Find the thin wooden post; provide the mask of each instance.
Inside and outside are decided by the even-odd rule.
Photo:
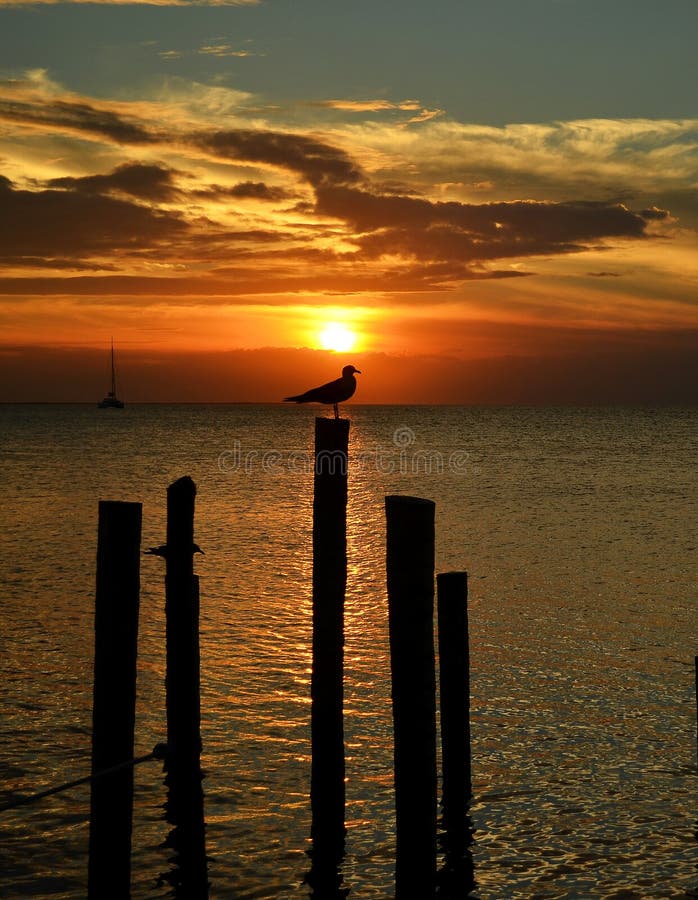
[[[448,572],[437,575],[438,636],[440,685],[440,713],[443,779],[443,824],[454,840],[465,839],[468,829],[467,808],[472,795],[471,778],[469,640],[468,617],[468,581],[466,572]]]
[[[385,500],[387,523],[387,576],[392,682],[392,696],[395,740],[394,749],[397,855],[396,864],[396,898],[427,898],[434,895],[436,871],[436,718],[433,616],[435,531],[435,505],[432,501],[408,496],[387,496]]]
[[[311,682],[311,742],[312,746],[311,787],[312,834],[314,869],[318,871],[340,858],[344,847],[345,772],[343,709],[344,606],[347,575],[346,523],[349,420],[317,417],[315,421],[315,449],[313,519],[313,660]]]
[[[208,896],[202,780],[200,765],[201,742],[200,726],[199,577],[193,575],[193,555],[197,548],[194,542],[194,510],[196,487],[191,478],[183,477],[169,486],[167,493],[167,542],[163,554],[166,560],[166,691],[168,754],[166,765],[168,793],[168,819],[175,827],[168,841],[178,853],[177,868],[172,878],[176,886],[176,895],[189,898],[204,898]]]
[[[142,508],[140,503],[99,501],[96,588],[95,637],[92,749],[92,775],[132,759],[134,755],[137,641],[140,582],[140,551]],[[88,878],[88,897],[92,900],[115,900],[130,897],[130,865],[133,799],[133,767],[127,767],[91,782]]]
[[[696,737],[697,757],[698,761],[698,654],[694,659],[695,669],[695,686],[696,708]]]

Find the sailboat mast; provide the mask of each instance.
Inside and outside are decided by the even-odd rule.
[[[117,398],[116,391],[116,379],[115,366],[114,345],[113,336],[111,342],[111,390],[107,395],[97,406],[102,409],[111,408],[123,409],[124,403]]]
[[[111,390],[112,396],[116,396],[115,366],[114,361],[114,353],[113,336],[111,342]]]

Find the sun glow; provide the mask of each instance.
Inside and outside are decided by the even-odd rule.
[[[340,323],[333,322],[327,324],[319,334],[319,339],[323,348],[337,352],[346,352],[354,347],[356,340],[356,334],[346,326]]]

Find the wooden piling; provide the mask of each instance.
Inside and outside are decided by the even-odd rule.
[[[142,508],[140,503],[99,501],[96,591],[92,748],[92,775],[131,760],[134,754],[137,642],[140,582],[140,551]],[[128,766],[93,781],[91,788],[88,877],[88,900],[124,900],[130,896],[130,864],[133,798],[133,768]]]
[[[200,758],[200,729],[198,615],[193,567],[195,483],[188,477],[183,477],[169,486],[167,496],[166,589],[166,654],[167,660],[166,683],[168,745],[170,762],[174,764]]]
[[[444,827],[451,835],[452,843],[464,842],[468,829],[467,810],[471,795],[470,692],[468,611],[468,581],[466,572],[448,572],[437,575],[437,590],[440,708],[443,784],[442,806]]]
[[[395,740],[394,747],[397,855],[396,864],[396,895],[397,899],[433,896],[436,874],[436,718],[433,616],[434,595],[435,505],[432,501],[408,496],[387,496],[385,500],[387,523],[387,576],[392,682],[392,696]]]
[[[327,861],[340,860],[344,844],[345,774],[343,707],[344,606],[347,575],[346,522],[349,420],[317,417],[315,421],[315,451],[313,517],[313,658],[311,682],[311,742],[312,746],[311,785],[312,830],[314,867],[318,867],[321,856]]]
[[[695,688],[696,710],[696,738],[697,758],[698,762],[698,655],[694,658],[695,672]]]
[[[167,541],[164,554],[166,561],[166,692],[168,757],[166,763],[168,794],[168,820],[175,826],[168,842],[177,850],[177,869],[175,873],[176,895],[197,900],[208,896],[202,780],[200,765],[201,742],[200,725],[199,583],[193,572],[195,485],[191,478],[183,477],[169,486],[167,493]]]

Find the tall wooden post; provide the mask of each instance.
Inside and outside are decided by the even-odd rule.
[[[193,575],[195,485],[191,478],[183,477],[169,486],[167,494],[167,542],[163,554],[166,560],[166,695],[168,746],[167,770],[168,800],[168,819],[175,827],[168,841],[178,853],[177,868],[172,877],[175,887],[175,895],[197,900],[208,896],[202,780],[200,765],[201,740],[200,731],[199,585],[197,576]]]
[[[437,575],[438,634],[440,685],[440,714],[443,774],[443,824],[454,840],[465,839],[468,828],[467,810],[471,795],[470,702],[469,644],[467,601],[468,597],[467,572],[448,572]]]
[[[166,650],[167,660],[166,683],[168,744],[171,767],[176,765],[197,766],[200,752],[199,650],[198,645],[198,610],[193,569],[194,539],[194,510],[196,487],[191,478],[184,477],[170,485],[167,492],[167,539],[165,555],[166,563]]]
[[[436,875],[436,726],[435,671],[433,621],[435,531],[435,505],[432,501],[408,496],[387,496],[385,500],[387,521],[387,575],[392,682],[392,696],[395,740],[394,749],[397,853],[396,868],[396,898],[433,897]]]
[[[349,419],[319,418],[315,419],[315,453],[313,519],[313,661],[311,683],[311,741],[312,745],[311,788],[312,832],[314,869],[319,873],[323,857],[327,861],[340,859],[344,846],[345,773],[343,710],[344,605],[347,575],[346,522]]]
[[[140,551],[142,508],[140,503],[100,501],[99,508],[96,591],[92,756],[92,775],[132,759],[134,754],[137,642],[140,582]],[[133,799],[133,768],[129,766],[91,782],[91,792],[88,879],[88,897],[92,900],[126,900],[130,895],[130,865]]]

